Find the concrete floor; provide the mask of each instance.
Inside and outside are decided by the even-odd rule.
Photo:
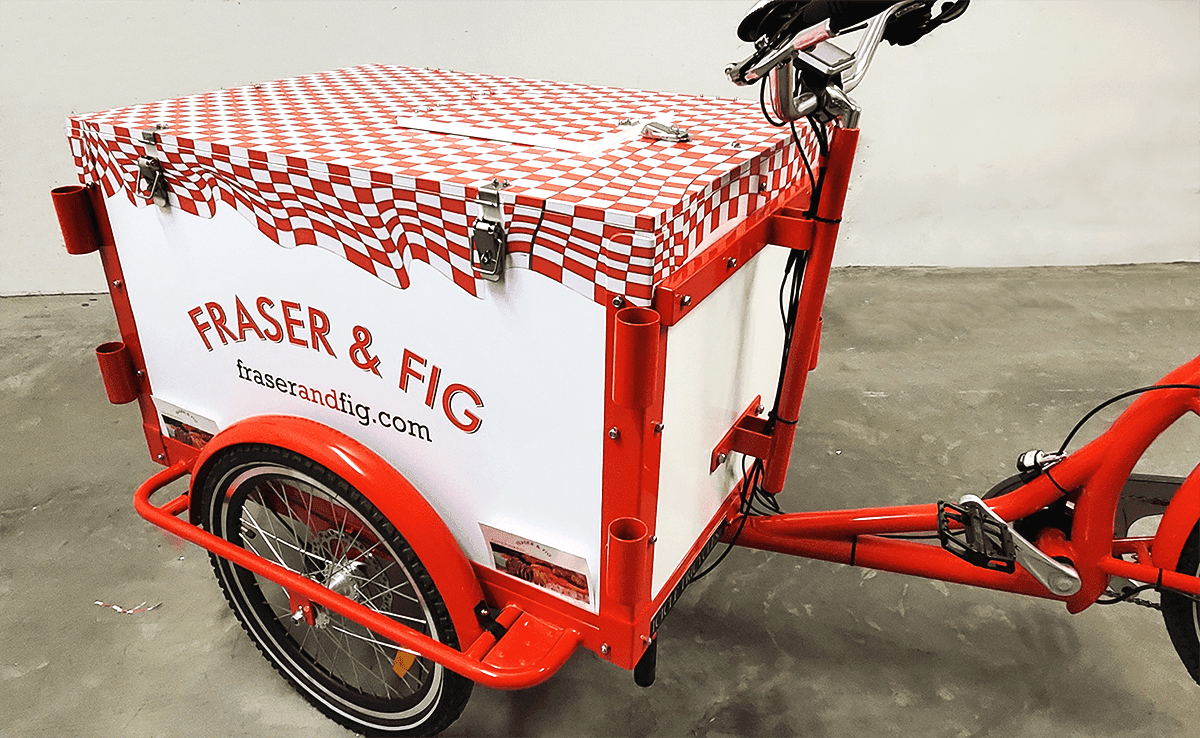
[[[1200,722],[1200,691],[1180,666],[1156,612],[1130,605],[1091,609],[1075,617],[1051,603],[831,564],[738,550],[716,572],[690,589],[660,630],[658,683],[644,691],[628,675],[582,651],[545,685],[516,694],[477,689],[464,715],[445,735],[934,736],[1192,736]],[[131,491],[152,472],[134,407],[107,404],[92,356],[93,346],[117,336],[106,296],[60,296],[0,299],[0,736],[347,736],[306,705],[259,656],[226,607],[204,555],[141,521],[131,508]],[[966,271],[848,269],[835,272],[827,303],[821,365],[811,377],[784,505],[791,510],[930,501],[983,491],[1008,474],[1019,451],[1054,447],[1087,409],[1121,390],[1147,384],[1200,351],[1200,263],[1178,265]],[[1170,430],[1145,458],[1145,471],[1185,475],[1200,457],[1199,421],[1189,417]],[[93,602],[163,604],[152,611],[127,616]]]

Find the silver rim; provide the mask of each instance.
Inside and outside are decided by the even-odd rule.
[[[1200,642],[1200,603],[1192,599],[1191,610],[1193,629],[1198,642]],[[1194,576],[1200,577],[1200,563],[1198,563],[1196,572],[1193,573]]]
[[[259,464],[234,470],[217,489],[226,491],[228,503],[245,491],[245,497],[237,507],[240,544],[254,553],[437,639],[434,616],[411,574],[379,530],[322,483],[286,466]],[[368,716],[390,721],[421,714],[437,701],[445,675],[441,666],[418,656],[405,671],[402,649],[356,622],[315,605],[313,622],[295,614],[287,590],[260,576],[230,578],[241,594],[237,607],[264,627],[258,629],[278,663],[322,702],[342,714],[352,704],[356,721]],[[251,602],[265,601],[273,621],[266,623]],[[228,511],[219,518],[229,526]]]

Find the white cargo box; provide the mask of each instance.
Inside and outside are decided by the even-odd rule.
[[[506,551],[533,554],[576,575],[542,586],[574,605],[597,612],[604,525],[623,514],[641,517],[653,533],[652,595],[660,596],[741,475],[739,456],[710,473],[714,447],[758,396],[768,405],[775,391],[781,335],[777,297],[785,251],[770,247],[724,261],[720,275],[693,296],[677,289],[711,244],[752,215],[798,195],[802,165],[788,129],[769,126],[754,102],[372,65],[73,117],[68,130],[81,181],[101,184],[127,294],[163,435],[194,447],[237,420],[264,414],[300,415],[351,435],[395,466],[434,505],[472,562],[503,571]],[[636,413],[615,405],[610,386],[613,315],[621,305],[653,306],[663,315],[660,366],[645,376],[653,400]],[[489,280],[486,252],[506,243],[501,273]],[[806,126],[800,129],[811,158],[816,148]]]

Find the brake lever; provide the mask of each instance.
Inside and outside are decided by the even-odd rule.
[[[806,50],[831,37],[828,19],[796,34],[786,41],[769,41],[761,42],[753,53],[741,62],[728,65],[725,70],[726,75],[735,85],[746,86],[756,83],[774,68],[786,61],[789,56],[801,50]]]

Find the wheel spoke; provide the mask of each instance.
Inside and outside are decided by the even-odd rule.
[[[266,530],[258,523],[253,514],[247,508],[243,507],[243,513],[244,517],[255,531],[274,557],[274,562],[290,571],[296,571],[288,566],[282,556],[272,543],[272,539],[282,543],[284,542],[276,536],[267,534]],[[251,546],[246,546],[255,553],[261,556],[261,554]]]
[[[268,448],[229,454],[232,463],[215,461],[205,511],[224,523],[210,526],[248,550],[422,634],[453,633],[452,624],[431,609],[430,592],[436,598],[437,590],[421,583],[422,570],[403,540],[358,492],[322,468],[292,466],[293,455]],[[451,703],[461,710],[462,690],[470,684],[354,620],[322,607],[315,609],[316,621],[296,620],[292,609],[295,602],[288,589],[225,560],[217,570],[236,611],[263,650],[307,697],[361,720],[398,719],[419,726],[444,703],[447,688],[459,693]],[[408,668],[396,667],[400,655]]]

